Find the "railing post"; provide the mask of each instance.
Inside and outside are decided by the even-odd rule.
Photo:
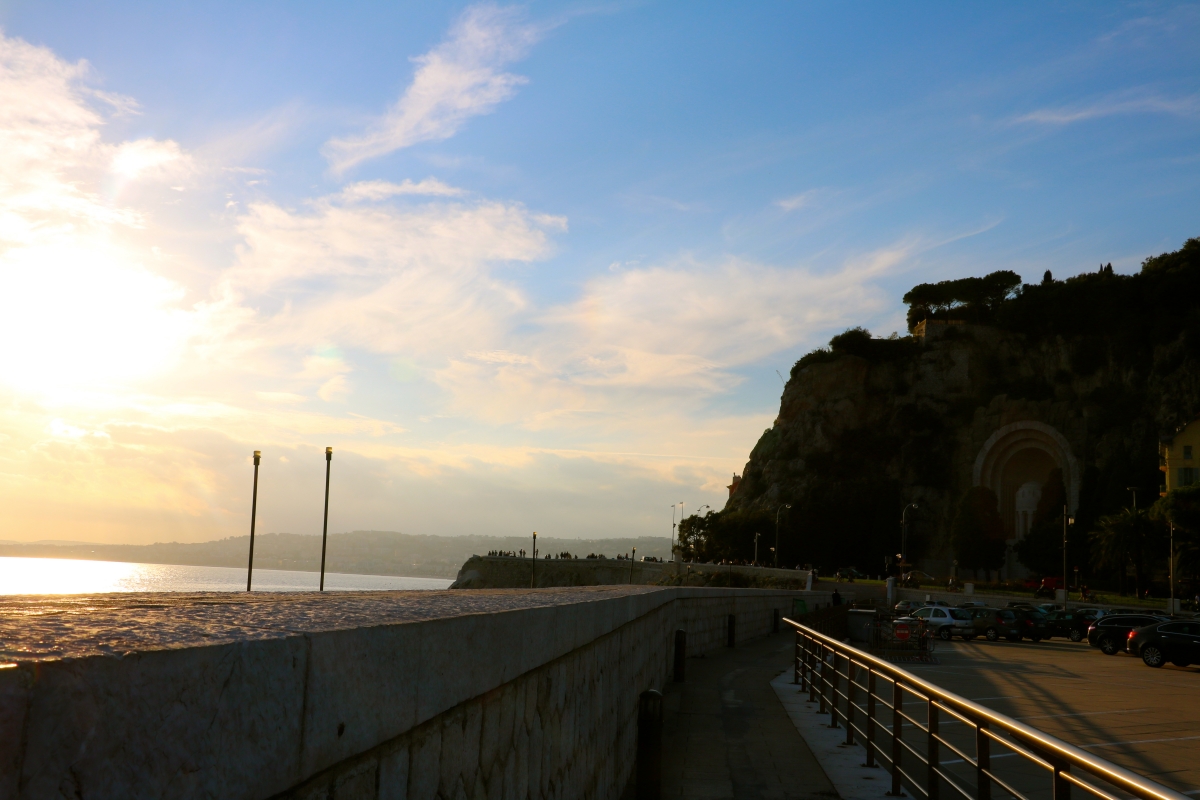
[[[1055,758],[1047,758],[1054,765],[1053,780],[1053,795],[1052,800],[1070,800],[1071,796],[1071,783],[1061,776],[1070,771],[1070,764]]]
[[[803,651],[801,643],[801,632],[797,629],[795,633],[794,656],[794,676],[793,683],[800,686],[800,691],[804,691],[804,682],[802,677],[803,671],[802,667]]]
[[[866,722],[867,740],[866,747],[867,753],[865,767],[875,767],[875,760],[876,704],[876,674],[872,667],[867,665],[867,689]]]
[[[838,653],[836,648],[831,648],[832,666],[829,683],[829,700],[830,722],[829,727],[834,728],[838,727],[838,687],[839,683],[838,660]]]
[[[686,650],[686,631],[682,629],[677,629],[675,633],[674,642],[674,682],[684,682],[685,678]]]
[[[990,800],[991,796],[990,788],[991,780],[988,774],[990,770],[990,740],[985,732],[987,728],[987,723],[981,720],[976,724],[976,800]]]
[[[810,637],[806,637],[806,659],[807,667],[806,671],[809,694],[809,702],[816,702],[817,696],[815,681],[816,676],[815,671],[815,663],[817,643]]]
[[[891,748],[891,760],[892,774],[891,789],[887,794],[891,796],[904,796],[901,780],[902,748],[902,716],[903,690],[898,677],[893,677]]]
[[[827,649],[824,642],[816,642],[818,667],[819,671],[818,674],[819,684],[817,693],[818,705],[818,713],[826,713],[826,688],[828,683],[827,674]]]
[[[938,711],[935,700],[931,697],[927,702],[927,725],[928,729],[927,744],[927,757],[928,761],[926,775],[926,784],[927,800],[938,800],[939,788],[938,777],[939,755],[938,728]]]
[[[854,729],[853,725],[855,706],[854,702],[855,698],[854,662],[851,656],[847,655],[847,681],[846,702],[844,718],[846,733],[845,744],[850,745],[854,745]]]

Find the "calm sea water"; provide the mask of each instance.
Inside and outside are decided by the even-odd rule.
[[[154,592],[245,591],[246,571],[238,568],[171,565],[64,559],[0,557],[0,594],[66,594],[112,592]],[[325,573],[325,590],[431,590],[448,588],[450,579]],[[314,591],[318,589],[319,575],[313,572],[255,569],[252,588],[256,591]]]

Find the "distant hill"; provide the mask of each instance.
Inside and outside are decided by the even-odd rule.
[[[479,535],[448,537],[381,531],[358,531],[329,535],[326,571],[341,573],[455,578],[461,565],[473,554],[484,555],[493,550],[512,551],[530,548],[530,537],[493,537]],[[14,542],[0,541],[0,556],[77,559],[202,566],[246,567],[249,535],[199,543],[157,543],[149,545],[113,545],[90,543]],[[319,571],[321,543],[320,536],[283,533],[268,533],[255,536],[255,568],[312,571]],[[639,556],[668,557],[669,539],[646,537],[584,540],[538,537],[539,555],[567,552],[583,556],[595,552],[612,556],[631,552],[636,546]]]

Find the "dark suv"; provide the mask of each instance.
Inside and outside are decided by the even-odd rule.
[[[1073,642],[1080,642],[1086,637],[1088,628],[1096,621],[1096,616],[1088,614],[1081,614],[1074,611],[1064,611],[1060,610],[1051,612],[1046,615],[1047,633],[1047,638],[1058,636],[1067,638]]]
[[[971,613],[976,633],[984,636],[990,641],[996,641],[1003,637],[1011,641],[1016,641],[1021,638],[1022,632],[1020,621],[1014,609],[979,608],[965,609]]]
[[[1169,620],[1162,615],[1138,614],[1111,614],[1101,618],[1088,629],[1087,638],[1089,645],[1098,648],[1107,655],[1114,655],[1125,650],[1130,631]]]
[[[1140,656],[1146,665],[1157,668],[1168,661],[1178,667],[1186,667],[1195,662],[1200,661],[1200,622],[1174,620],[1144,627],[1131,632],[1128,637],[1126,649],[1131,655]]]

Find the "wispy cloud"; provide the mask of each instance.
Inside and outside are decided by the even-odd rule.
[[[454,25],[447,40],[429,52],[413,59],[418,66],[412,82],[398,102],[360,135],[329,140],[323,151],[335,172],[341,172],[359,163],[421,142],[442,140],[454,135],[469,118],[491,112],[498,104],[510,98],[527,79],[501,70],[504,66],[522,58],[544,29],[524,22],[519,9],[482,4],[468,8]]]
[[[789,212],[812,206],[816,200],[819,190],[813,189],[801,193],[784,198],[775,201],[775,205],[785,211]]]
[[[1179,116],[1195,116],[1200,113],[1200,96],[1195,95],[1176,98],[1138,92],[1111,96],[1096,101],[1036,110],[1013,118],[1011,123],[1024,124],[1065,125],[1088,120],[1117,115],[1153,113],[1169,114]]]
[[[434,178],[428,178],[417,183],[407,179],[399,184],[381,180],[365,181],[352,184],[346,187],[339,196],[342,201],[350,203],[365,201],[381,201],[394,196],[405,195],[430,196],[459,196],[465,193],[462,189],[450,186]]]

